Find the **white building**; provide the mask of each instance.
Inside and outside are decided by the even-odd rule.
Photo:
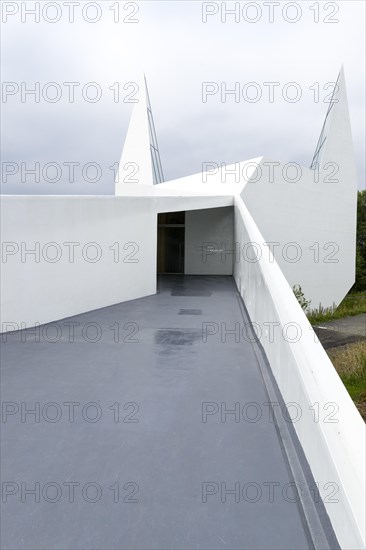
[[[269,328],[262,334],[261,343],[285,402],[297,402],[306,413],[294,426],[321,493],[330,478],[339,485],[340,505],[325,504],[334,530],[342,548],[352,549],[364,547],[364,424],[321,345],[317,343],[312,330],[292,291],[293,285],[300,285],[312,307],[338,305],[354,282],[357,186],[355,165],[343,70],[341,70],[310,168],[260,157],[228,166],[209,165],[200,173],[171,181],[164,180],[149,98],[144,85],[140,87],[139,101],[134,108],[123,151],[114,196],[2,196],[2,333],[30,327],[156,293],[157,272],[197,275],[232,275],[252,322]],[[331,402],[339,404],[340,415],[338,423],[314,423],[311,408],[315,403],[326,404]],[[270,336],[270,324],[300,328],[301,338],[273,343]]]

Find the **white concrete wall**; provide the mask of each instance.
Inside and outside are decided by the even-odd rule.
[[[233,233],[233,207],[223,207],[219,208],[187,211],[185,219],[185,274],[222,275],[231,275],[232,273],[234,242]]]
[[[252,322],[258,324],[261,336],[260,341],[263,346],[285,403],[296,403],[300,408],[301,418],[293,424],[301,443],[330,518],[337,537],[343,550],[363,549],[365,544],[365,504],[364,500],[365,478],[365,425],[322,346],[317,340],[313,331],[277,263],[264,252],[263,246],[263,253],[258,261],[250,262],[243,253],[234,265],[234,275],[239,292],[243,298]],[[241,198],[237,197],[235,209],[235,239],[242,249],[246,243],[263,243],[263,237]],[[329,483],[336,483],[340,488],[335,497],[339,502],[329,502]],[[330,403],[335,403],[339,411],[329,420],[337,420],[333,422],[326,421],[327,415],[335,410],[333,405],[326,407]],[[320,408],[319,421],[315,421],[313,406]],[[281,335],[285,326],[293,327],[285,338]],[[268,323],[273,323],[274,332],[271,336]]]
[[[258,173],[255,178],[247,183],[241,194],[242,198],[252,215],[263,237],[263,242],[271,243],[275,258],[291,287],[296,284],[300,284],[307,300],[311,300],[310,308],[315,309],[321,304],[326,307],[339,304],[355,281],[355,250],[357,189],[355,177],[351,171],[343,176],[340,167],[337,176],[340,180],[336,183],[327,182],[327,177],[332,172],[318,174],[320,181],[316,181],[317,175],[314,171],[306,169],[288,169],[284,163],[275,163],[273,182],[269,168],[274,162],[264,157],[258,167]],[[286,181],[287,169],[292,178],[296,177],[297,170],[300,178],[297,182]],[[265,247],[264,254],[268,255],[268,247]]]
[[[12,327],[4,327],[4,323],[15,323],[15,327],[23,323],[29,326],[54,320],[154,293],[156,289],[156,213],[151,208],[151,201],[147,198],[134,198],[58,196],[25,196],[11,197],[3,196],[2,201],[1,235],[2,239],[2,331]],[[76,243],[74,250],[75,258],[72,262],[70,247],[64,243]],[[37,255],[25,254],[25,250],[38,249]],[[90,261],[98,252],[102,255],[97,262]],[[62,256],[58,261],[51,261],[57,254]],[[119,259],[115,254],[119,242]]]

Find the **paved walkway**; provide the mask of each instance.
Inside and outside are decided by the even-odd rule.
[[[325,322],[317,323],[314,329],[318,336],[324,348],[328,349],[352,343],[366,339],[366,314],[361,314],[356,316],[343,318]]]
[[[222,549],[307,549],[311,547],[302,514],[289,484],[292,480],[274,424],[268,421],[267,394],[252,345],[225,332],[239,322],[241,329],[248,319],[243,319],[233,278],[228,277],[173,277],[160,280],[160,291],[157,295],[105,308],[42,327],[40,335],[31,331],[8,335],[2,346],[3,371],[2,380],[3,412],[2,471],[3,490],[2,549]],[[263,417],[254,422],[258,409],[244,405],[256,402]]]

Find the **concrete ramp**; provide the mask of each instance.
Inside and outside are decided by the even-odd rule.
[[[288,434],[292,441],[283,442],[281,429],[269,404],[276,394],[281,411],[281,398],[268,372],[265,384],[249,320],[232,277],[178,276],[160,278],[157,295],[123,303],[26,331],[5,334],[2,346],[2,405],[2,490],[2,549],[250,549],[303,550],[338,546],[305,462],[300,478],[295,479],[292,461],[286,450],[291,444],[301,462],[301,451],[289,421]],[[319,531],[315,538],[303,498],[310,493],[314,496]]]

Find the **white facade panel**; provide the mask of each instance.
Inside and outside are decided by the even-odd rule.
[[[232,270],[234,245],[233,226],[233,207],[186,211],[185,218],[185,274],[222,275],[232,275]]]
[[[15,197],[4,196],[2,200],[2,219],[1,223],[2,249],[2,331],[14,329],[24,323],[29,327],[109,305],[156,293],[156,215],[149,200],[144,198],[23,196]],[[15,323],[14,327],[4,327],[4,323]]]

